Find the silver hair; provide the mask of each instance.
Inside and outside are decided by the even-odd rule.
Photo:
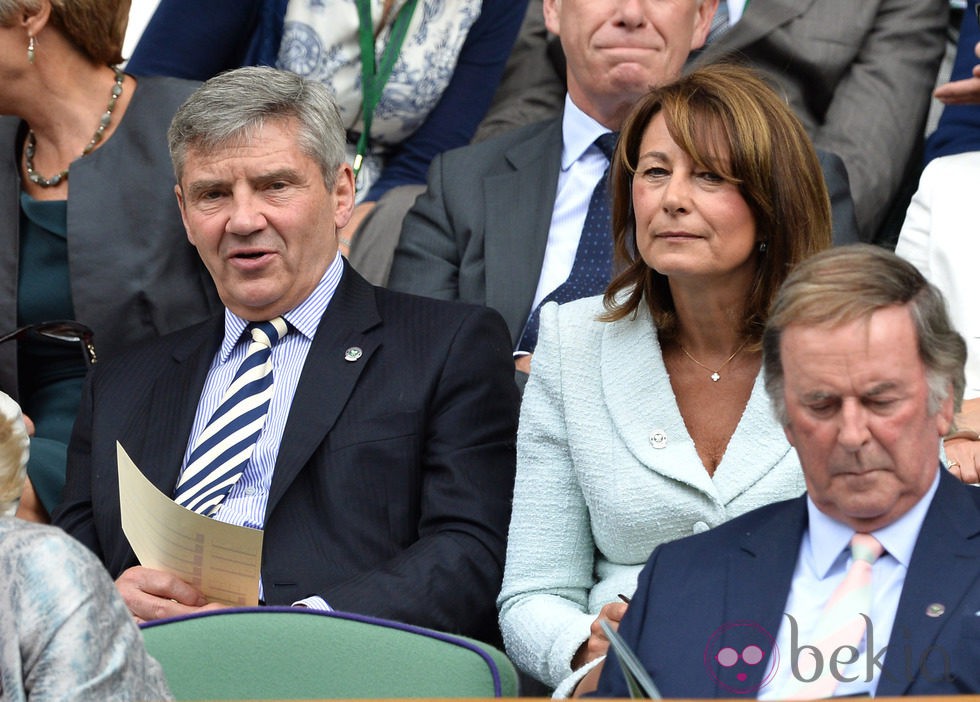
[[[780,350],[781,334],[790,325],[834,326],[870,317],[877,310],[893,306],[907,306],[915,328],[919,355],[926,368],[926,380],[929,388],[928,412],[935,413],[951,391],[955,410],[959,410],[965,385],[966,346],[962,336],[953,328],[944,298],[938,289],[927,281],[913,265],[879,246],[855,245],[829,249],[803,261],[789,275],[775,298],[763,335],[763,357],[765,382],[776,416],[784,426],[788,423],[784,392],[784,379]]]
[[[346,134],[337,106],[328,89],[319,82],[308,80],[294,73],[267,67],[245,67],[224,72],[203,83],[176,112],[168,131],[168,141],[177,181],[181,180],[187,155],[190,150],[207,153],[228,145],[249,141],[266,122],[295,120],[298,125],[297,140],[299,148],[318,164],[328,187],[333,188],[337,172],[345,158]]]

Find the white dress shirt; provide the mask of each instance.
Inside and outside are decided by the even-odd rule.
[[[740,19],[743,13],[748,0],[727,0],[729,20],[729,26],[735,25]]]

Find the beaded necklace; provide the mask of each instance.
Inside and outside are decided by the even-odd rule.
[[[35,171],[33,162],[36,146],[36,139],[33,130],[29,130],[25,147],[25,165],[28,178],[37,185],[43,188],[55,187],[68,179],[69,167],[67,167],[50,178],[45,178]],[[98,126],[92,138],[81,154],[82,157],[88,155],[102,139],[105,131],[110,124],[113,111],[119,98],[123,91],[124,72],[115,67],[115,81],[105,113],[101,117]]]

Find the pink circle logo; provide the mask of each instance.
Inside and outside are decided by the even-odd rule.
[[[704,650],[704,663],[709,675],[718,682],[721,687],[732,693],[741,695],[757,692],[771,681],[778,667],[779,655],[773,635],[757,624],[749,621],[740,621],[723,625],[713,632]],[[765,666],[764,670],[759,670],[759,666]]]

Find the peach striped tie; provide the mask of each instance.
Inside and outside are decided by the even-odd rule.
[[[818,624],[814,632],[812,646],[820,652],[819,670],[817,657],[807,652],[800,655],[799,666],[800,676],[786,693],[786,699],[817,699],[831,696],[839,683],[829,664],[830,660],[841,647],[858,647],[866,633],[866,616],[870,616],[872,599],[871,585],[872,565],[883,554],[883,547],[873,535],[862,533],[855,533],[850,542],[851,564],[843,580],[834,591],[822,610]],[[850,661],[853,656],[849,653],[841,661]]]

